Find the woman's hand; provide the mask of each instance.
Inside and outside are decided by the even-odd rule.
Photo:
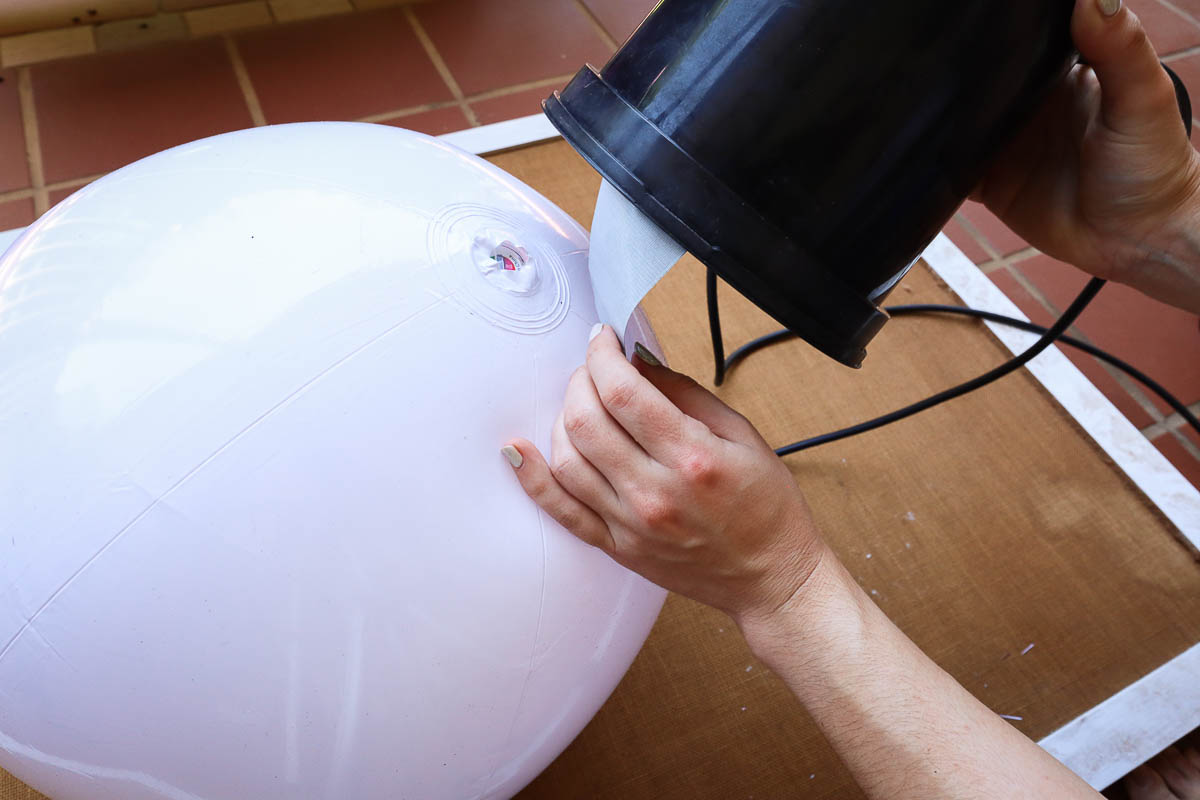
[[[659,364],[640,345],[634,365],[627,361],[611,327],[594,328],[585,365],[572,374],[563,409],[554,426],[550,462],[528,441],[517,439],[504,448],[524,489],[547,513],[574,534],[659,585],[725,611],[736,619],[769,614],[787,602],[804,584],[826,552],[804,500],[786,467],[748,421],[694,381]]]
[[[570,379],[564,409],[553,431],[551,468],[531,443],[519,439],[504,448],[523,487],[543,509],[576,535],[658,584],[730,613],[753,650],[797,695],[869,797],[892,800],[982,797],[1094,798],[1099,796],[1047,753],[983,705],[927,658],[871,601],[822,542],[788,470],[747,421],[693,381],[654,363],[647,355],[628,363],[612,330],[606,326],[591,338],[586,364]]]
[[[1200,157],[1188,140],[1172,84],[1136,16],[1116,0],[1076,0],[1071,33],[1086,65],[1076,66],[1021,135],[995,160],[974,194],[1016,232],[1040,250],[1098,276],[1129,284],[1159,299],[1200,312]]]

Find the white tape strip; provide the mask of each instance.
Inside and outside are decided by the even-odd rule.
[[[684,249],[634,206],[605,180],[599,192],[591,230],[589,269],[596,305],[601,321],[611,325],[623,338],[629,318],[638,304],[684,253]]]

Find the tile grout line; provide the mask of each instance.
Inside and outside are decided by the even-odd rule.
[[[1040,289],[1015,266],[1041,253],[1036,248],[1029,246],[1005,256],[997,255],[993,261],[978,267],[986,276],[1003,270],[1054,318],[1061,317],[1061,313],[1045,296]],[[1164,416],[1140,385],[1122,371],[1098,359],[1091,357],[1144,412],[1157,424],[1163,420]],[[962,214],[954,216],[987,252],[998,254],[987,239]],[[1093,343],[1073,324],[1066,333],[1089,343]]]
[[[464,102],[471,103],[501,98],[527,90],[560,85],[570,79],[571,75],[564,75],[550,78],[524,82],[464,97]],[[460,101],[452,100],[424,104],[374,113],[357,119],[358,122],[378,123],[420,113],[458,106]]]
[[[1061,311],[1054,306],[1039,288],[1022,273],[1006,262],[1002,266],[1014,280],[1020,286],[1054,318],[1061,316]],[[1078,333],[1072,325],[1071,335]]]
[[[80,178],[75,178],[48,184],[46,186],[47,191],[53,191],[70,188],[77,188],[92,182],[106,175],[108,173],[97,173]]]
[[[1147,438],[1153,439],[1163,434],[1181,431],[1189,427],[1181,415],[1173,411],[1160,422],[1153,423],[1140,430]],[[1194,415],[1200,417],[1200,401],[1185,407]]]
[[[4,203],[14,201],[32,198],[34,193],[33,188],[23,188],[25,189],[14,190],[0,194],[0,203]]]
[[[1161,423],[1165,417],[1137,382],[1117,368],[1091,356],[1087,356],[1109,375],[1126,394],[1153,420],[1152,424]],[[1003,267],[1018,285],[1022,288],[1054,318],[1058,318],[1062,312],[1045,297],[1044,293],[1013,264],[1005,260]],[[1091,344],[1095,344],[1075,324],[1068,329],[1067,334]]]
[[[993,246],[988,238],[964,215],[956,214],[953,219],[959,223],[969,235],[971,235],[990,258],[990,260],[977,265],[985,274],[1032,258],[1041,253],[1035,247],[1028,246],[1004,255]]]
[[[1165,55],[1161,59],[1164,63],[1169,64],[1196,54],[1200,52],[1200,45],[1196,45]]]
[[[958,222],[976,241],[985,252],[994,261],[1001,260],[1002,256],[992,246],[989,240],[968,220],[964,214],[956,212],[952,219]]]
[[[578,8],[598,34],[604,43],[614,52],[618,49],[620,45],[604,26],[587,5],[581,0],[574,0],[574,4]]]
[[[1195,17],[1188,11],[1176,5],[1170,0],[1160,0],[1161,4],[1169,8],[1189,21],[1196,25],[1200,25],[1200,20]]]
[[[222,34],[222,39],[234,73],[253,124],[256,128],[267,125],[263,110],[255,89],[233,37],[228,34]]]
[[[367,123],[380,123],[402,118],[425,112],[440,110],[448,108],[460,108],[460,103],[456,100],[442,101],[380,112],[357,118],[353,121]]]
[[[1010,253],[1002,258],[1010,267],[1043,254],[1038,249],[1032,246],[1027,247]]]
[[[49,210],[48,192],[45,185],[44,166],[32,81],[31,69],[27,66],[22,66],[18,72],[18,91],[31,185],[31,193],[34,203],[35,219]]]
[[[80,187],[96,180],[108,173],[99,173],[79,178],[73,178],[44,185],[47,193],[63,189]],[[32,198],[35,192],[34,188],[27,188],[0,193],[0,203]]]
[[[1000,271],[1006,268],[1014,268],[1019,264],[1042,254],[1035,248],[1026,246],[1026,248],[978,265],[979,269],[986,274]]]
[[[462,91],[447,65],[429,36],[417,18],[411,4],[403,6],[404,14],[419,42],[436,69],[472,127],[478,127],[480,124],[476,115],[467,103]]]
[[[1175,439],[1184,449],[1191,456],[1198,461],[1200,461],[1200,449],[1185,436],[1182,427],[1169,432],[1169,435]]]
[[[1146,390],[1142,388],[1141,384],[1121,370],[1107,363],[1092,357],[1113,379],[1142,409],[1157,424],[1165,419],[1164,415],[1153,402]],[[1081,335],[1076,337],[1087,340]]]
[[[489,90],[466,98],[467,103],[476,102],[502,97],[519,92],[537,88],[563,85],[571,79],[575,73],[568,73],[562,75],[514,84],[497,89]]]

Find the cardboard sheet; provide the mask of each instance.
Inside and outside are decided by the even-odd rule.
[[[1200,567],[1174,537],[1170,525],[1028,374],[1021,372],[968,397],[873,433],[789,457],[788,463],[834,549],[882,607],[920,646],[996,712],[1024,717],[1013,725],[1037,740],[1200,640]],[[862,796],[808,717],[779,681],[750,656],[736,628],[720,613],[673,595],[631,671],[586,730],[520,797],[530,800],[573,798],[725,800],[729,798],[850,798]],[[849,370],[795,340],[760,352],[732,371],[719,393],[778,445],[878,415],[978,373],[1006,357],[1003,348],[976,322],[923,319],[892,320],[872,345],[863,370]],[[686,256],[651,293],[644,304],[672,366],[707,381],[712,371],[701,266]],[[600,179],[564,142],[553,142],[495,155],[491,160],[533,186],[581,221],[590,221]],[[729,349],[778,326],[728,287],[721,287],[726,342]],[[893,295],[894,302],[957,302],[921,264]],[[0,800],[28,800],[39,797],[0,772]]]
[[[1012,724],[1037,740],[1200,640],[1200,566],[1174,537],[1172,527],[1028,374],[1023,371],[972,395],[870,434],[788,457],[787,461],[832,545],[880,606],[929,654],[995,711],[1024,718]],[[634,667],[589,727],[520,798],[849,798],[862,796],[806,714],[777,679],[754,661],[725,615],[673,595]],[[892,410],[983,371],[1007,355],[981,323],[912,317],[891,321],[871,345],[863,370],[844,368],[797,340],[759,352],[731,372],[718,394],[751,419],[775,446],[834,429]],[[644,304],[672,366],[708,383],[712,373],[701,265],[687,255],[649,294]],[[589,219],[599,177],[563,143],[555,141],[491,158],[580,219]],[[721,301],[727,351],[779,325],[724,285]],[[893,295],[892,302],[958,302],[924,265],[918,265]]]

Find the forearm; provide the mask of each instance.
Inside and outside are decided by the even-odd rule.
[[[1091,798],[1098,797],[1084,782],[983,705],[927,657],[871,602],[830,553],[792,602],[765,619],[739,620],[753,650],[781,677],[804,704],[863,789],[873,798],[901,799],[1026,797]]]

